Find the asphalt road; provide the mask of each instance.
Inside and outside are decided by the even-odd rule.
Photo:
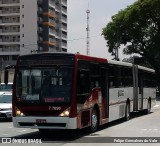
[[[126,122],[122,119],[110,123],[102,126],[100,128],[97,132],[91,134],[87,132],[87,129],[73,131],[75,130],[57,130],[53,131],[43,134],[38,131],[39,130],[14,128],[11,121],[7,121],[3,119],[0,119],[0,138],[4,138],[21,139],[37,139],[43,141],[41,142],[46,144],[44,145],[49,145],[54,142],[54,146],[67,145],[80,145],[91,145],[90,143],[97,146],[97,143],[101,143],[101,145],[106,145],[106,141],[107,142],[111,142],[112,143],[107,143],[107,145],[113,146],[117,146],[121,141],[123,146],[128,145],[127,143],[123,143],[123,141],[128,140],[136,140],[136,139],[140,141],[146,139],[146,142],[147,142],[148,139],[148,143],[142,143],[141,142],[129,144],[130,146],[135,145],[133,146],[142,145],[148,145],[150,146],[155,145],[159,146],[160,144],[156,142],[156,140],[160,142],[160,101],[157,101],[157,105],[153,108],[151,114],[146,115],[141,113],[133,113],[131,117],[131,120]],[[32,145],[34,144],[29,144]]]

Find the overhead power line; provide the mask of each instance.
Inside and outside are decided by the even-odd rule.
[[[84,38],[80,38],[70,39],[66,41],[74,41],[86,39],[88,37],[82,37]],[[97,35],[96,36],[92,36],[89,38],[99,37],[102,35]]]
[[[78,38],[66,40],[70,42],[73,41],[83,40],[87,38],[88,37],[81,37],[83,38]],[[28,47],[29,46],[37,46],[39,44],[27,44],[22,46],[24,47],[22,48],[29,49],[33,49]],[[102,35],[96,35],[94,36],[90,36],[90,38],[100,37]]]

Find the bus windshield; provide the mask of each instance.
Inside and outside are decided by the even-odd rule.
[[[54,67],[56,68],[52,68],[34,69],[20,69],[17,74],[16,77],[16,96],[18,100],[18,101],[25,102],[30,102],[35,103],[39,102],[48,103],[66,103],[70,102],[71,96],[72,79],[73,75],[73,68],[69,67]]]

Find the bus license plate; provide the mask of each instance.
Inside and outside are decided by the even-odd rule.
[[[46,119],[36,119],[36,123],[47,123]]]

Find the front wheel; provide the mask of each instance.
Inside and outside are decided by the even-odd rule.
[[[94,132],[97,131],[98,127],[98,113],[96,109],[95,108],[92,110],[91,121],[90,132]]]

